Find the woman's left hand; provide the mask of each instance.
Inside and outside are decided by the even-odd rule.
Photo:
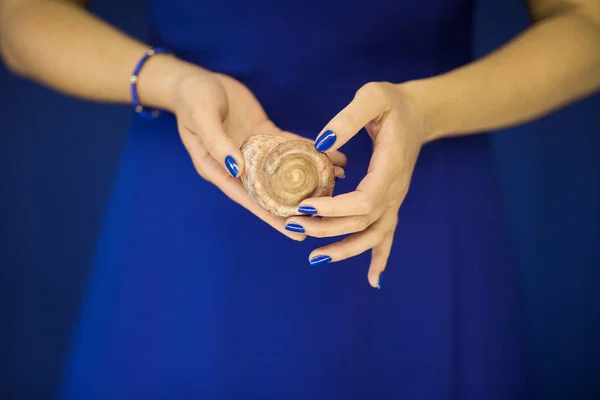
[[[424,137],[424,119],[422,111],[413,98],[404,90],[403,86],[384,82],[371,82],[360,88],[351,103],[335,116],[320,133],[315,142],[316,149],[322,152],[337,150],[365,127],[373,141],[373,152],[367,174],[354,191],[333,197],[310,198],[302,202],[299,210],[307,214],[318,215],[323,219],[298,216],[288,218],[286,225],[298,231],[302,228],[307,235],[317,237],[328,237],[352,234],[341,241],[315,250],[309,256],[311,266],[344,260],[372,249],[372,254],[368,277],[371,287],[380,288],[380,276],[386,266],[398,220],[398,211],[407,193],[412,174]]]

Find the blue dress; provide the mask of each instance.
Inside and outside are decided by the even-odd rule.
[[[391,256],[379,291],[367,285],[369,252],[345,261],[318,267],[308,267],[310,250],[340,238],[291,241],[235,203],[197,175],[177,133],[174,116],[165,113],[154,121],[134,116],[107,211],[86,296],[74,333],[61,384],[60,399],[287,399],[335,400],[356,399],[515,400],[528,398],[529,380],[522,307],[507,221],[489,137],[485,135],[440,140],[426,145],[419,159],[408,195],[402,206]],[[277,126],[311,138],[351,100],[357,88],[370,81],[403,81],[440,74],[471,61],[472,0],[305,0],[297,3],[278,0],[152,0],[152,44],[168,47],[181,58],[232,76],[249,86]],[[346,179],[337,183],[336,194],[353,190],[365,174],[370,156],[370,140],[364,130],[341,149],[349,158]]]

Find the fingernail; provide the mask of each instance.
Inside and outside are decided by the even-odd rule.
[[[331,148],[332,146],[335,142],[337,138],[335,133],[331,130],[327,130],[318,138],[314,145],[316,150],[320,152],[324,152]]]
[[[225,165],[231,175],[235,178],[236,178],[239,172],[239,167],[235,158],[229,155],[225,158]]]
[[[317,209],[311,206],[300,206],[297,211],[303,214],[312,215],[317,214]]]
[[[382,272],[379,277],[378,284],[378,289],[381,289],[382,276],[383,274]]]
[[[303,233],[305,232],[304,228],[299,224],[295,223],[287,223],[285,227],[286,230],[294,232]]]
[[[329,256],[325,255],[314,256],[310,261],[310,266],[316,266],[329,263],[333,259]]]

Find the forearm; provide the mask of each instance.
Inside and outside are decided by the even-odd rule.
[[[574,101],[590,95],[600,88],[600,21],[588,18],[573,10],[537,23],[500,49],[477,61],[442,75],[417,81],[408,82],[405,87],[423,108],[427,127],[426,142],[444,137],[469,134],[512,126],[530,121]]]
[[[75,4],[57,0],[27,1],[5,1],[0,7],[0,45],[2,57],[8,68],[15,73],[45,85],[65,94],[84,99],[103,102],[129,103],[131,99],[130,92],[130,76],[137,62],[149,47],[121,32]],[[139,76],[138,89],[140,98],[144,105],[166,109],[170,108],[170,90],[173,80],[186,73],[200,69],[170,56],[156,55],[147,62]]]

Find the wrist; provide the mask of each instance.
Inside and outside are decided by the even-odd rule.
[[[447,122],[440,120],[439,105],[442,100],[443,91],[436,89],[436,84],[432,78],[424,79],[409,81],[398,85],[398,87],[411,102],[415,111],[420,114],[420,118],[422,118],[422,134],[421,139],[424,144],[446,136],[451,130]]]
[[[156,108],[170,112],[175,112],[174,98],[177,87],[184,78],[193,75],[197,75],[210,74],[210,72],[196,65],[184,61],[170,54],[154,54],[146,63],[140,72],[137,85],[138,95],[143,106],[146,107]]]

